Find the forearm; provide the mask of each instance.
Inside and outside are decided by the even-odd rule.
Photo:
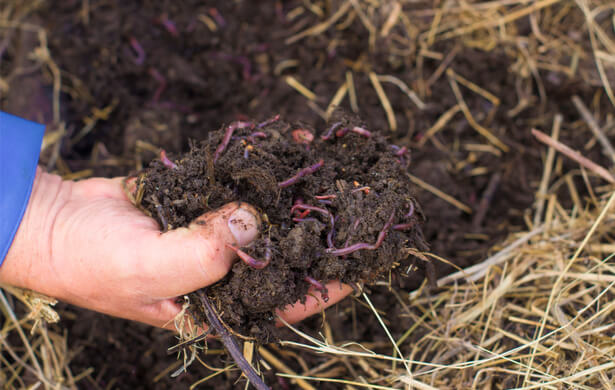
[[[50,260],[52,256],[52,238],[57,218],[61,210],[70,198],[72,190],[72,182],[65,182],[59,176],[46,173],[39,167],[37,170],[27,208],[3,264],[0,268],[0,282],[16,286],[40,291],[45,289],[46,283],[53,275],[53,271],[50,267]]]

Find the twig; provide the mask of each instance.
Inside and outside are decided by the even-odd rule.
[[[197,291],[208,321],[211,326],[215,329],[220,336],[227,350],[231,355],[241,370],[256,389],[261,390],[270,390],[270,387],[268,387],[243,355],[237,342],[235,339],[222,324],[217,313],[206,296],[206,289],[202,289]]]
[[[448,69],[447,74],[451,88],[464,115],[467,121],[470,125],[473,128],[490,142],[499,148],[504,152],[508,152],[510,148],[500,140],[496,136],[483,126],[478,123],[473,116],[464,99],[457,82],[453,76],[452,70]]]
[[[407,173],[406,174],[411,181],[426,190],[450,204],[469,214],[472,214],[472,210],[470,207],[451,196],[445,193],[432,185],[427,183],[421,179],[411,174]]]
[[[550,147],[548,151],[544,167],[543,174],[536,197],[536,209],[533,222],[535,227],[539,224],[543,214],[545,199],[547,192],[547,187],[550,180],[553,167],[553,163],[555,155],[555,148]],[[563,118],[562,114],[556,114],[554,120],[552,130],[552,136],[556,141],[559,137],[560,128]]]
[[[473,227],[476,228],[480,227],[487,212],[492,199],[495,192],[499,184],[501,177],[501,173],[498,172],[493,174],[490,179],[486,188],[482,195],[480,203],[476,213],[473,218],[472,223]]]
[[[604,133],[600,128],[596,122],[595,119],[588,109],[577,95],[575,95],[571,98],[573,103],[593,133],[604,149],[605,154],[615,163],[615,150],[609,140]]]
[[[615,183],[615,179],[611,173],[606,169],[583,156],[578,152],[556,140],[555,140],[546,134],[536,129],[532,129],[532,134],[541,142],[552,147],[561,153],[574,160],[584,167],[592,171],[610,183]]]
[[[396,120],[395,115],[390,102],[386,94],[383,89],[378,77],[375,72],[370,72],[369,75],[370,82],[372,83],[373,88],[374,88],[386,114],[390,129],[393,131],[397,130],[397,124]]]

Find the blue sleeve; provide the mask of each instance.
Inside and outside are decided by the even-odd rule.
[[[2,264],[19,226],[27,206],[36,172],[36,170],[45,126],[7,114],[0,111],[0,265]]]

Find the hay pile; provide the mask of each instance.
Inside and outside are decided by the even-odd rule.
[[[420,389],[499,388],[610,388],[615,380],[615,332],[613,320],[615,272],[611,256],[615,251],[612,230],[615,225],[613,179],[610,172],[578,158],[582,168],[566,168],[571,161],[555,150],[566,151],[556,142],[544,152],[542,180],[537,186],[535,205],[524,213],[525,225],[495,247],[483,262],[438,280],[439,289],[431,292],[426,285],[409,294],[390,286],[392,298],[398,299],[404,314],[414,324],[394,339],[386,325],[396,320],[374,306],[365,294],[354,303],[369,307],[383,326],[382,333],[368,340],[346,340],[347,335],[333,334],[325,316],[323,334],[315,338],[296,330],[305,341],[260,347],[260,369],[273,370],[304,389],[316,389],[324,382],[337,382],[340,388],[416,388]],[[321,97],[292,75],[284,76],[284,81],[299,92],[316,114],[326,118],[345,100],[360,114],[362,105],[379,104],[391,131],[399,128],[399,117],[408,117],[408,141],[414,133],[413,112],[420,112],[431,102],[446,97],[434,95],[433,86],[443,78],[450,87],[445,93],[456,101],[429,125],[415,148],[431,141],[444,150],[453,149],[459,166],[474,164],[477,175],[489,173],[482,161],[484,155],[500,156],[510,148],[500,139],[505,130],[488,127],[497,110],[504,110],[512,122],[522,112],[538,105],[540,113],[524,122],[551,134],[553,140],[569,138],[582,129],[588,130],[587,150],[599,143],[602,149],[601,161],[615,161],[609,138],[614,129],[615,41],[615,17],[612,2],[595,0],[506,0],[482,2],[444,1],[434,7],[418,2],[366,0],[305,1],[285,15],[298,29],[285,40],[290,45],[326,36],[327,51],[344,51],[346,29],[362,24],[366,36],[364,53],[339,72],[339,85],[331,96]],[[0,295],[0,306],[4,315],[0,337],[0,383],[9,388],[78,388],[81,380],[97,383],[92,369],[72,374],[69,362],[79,351],[71,351],[63,332],[49,330],[45,322],[57,320],[51,300],[7,287],[3,288],[25,304],[20,306],[7,294]],[[0,68],[0,99],[5,99],[10,81],[25,72],[41,72],[53,88],[53,124],[43,146],[48,164],[67,177],[85,177],[89,172],[70,172],[58,157],[59,140],[65,132],[58,97],[64,81],[47,48],[45,30],[24,22],[28,14],[42,3],[9,1],[0,7],[0,54],[6,49],[13,35],[22,30],[34,32],[38,39],[26,68]],[[501,98],[449,67],[465,50],[497,51],[513,60],[508,72],[515,78],[516,105],[504,108]],[[570,98],[575,110],[561,117],[545,92],[545,76],[549,83],[579,83],[596,88],[590,99]],[[452,130],[453,118],[461,118],[482,137],[484,144],[446,145],[436,135]],[[468,206],[417,178],[417,185],[468,213]],[[413,65],[413,82],[407,82],[387,73],[401,64]],[[300,356],[326,353],[327,359],[319,366],[308,366]],[[463,96],[478,94],[490,105],[469,108]],[[412,253],[429,261],[448,261],[432,253]],[[423,66],[428,60],[440,63],[434,73],[426,73]],[[207,379],[230,370],[230,365],[195,383],[207,385]],[[372,89],[362,88],[360,99],[355,88],[362,83]],[[97,124],[95,120],[83,128],[88,131]]]

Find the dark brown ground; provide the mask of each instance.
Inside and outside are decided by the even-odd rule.
[[[321,20],[311,14],[291,23],[284,19],[288,11],[303,3],[299,0],[280,3],[216,2],[205,6],[196,1],[126,2],[118,1],[92,1],[87,25],[81,18],[81,1],[51,2],[32,19],[48,29],[50,52],[63,73],[62,116],[69,131],[62,144],[59,162],[50,166],[62,172],[91,168],[94,175],[126,175],[139,169],[139,162],[154,159],[157,155],[137,143],[144,140],[173,154],[188,151],[188,139],[206,140],[210,129],[247,117],[263,120],[279,113],[290,124],[304,123],[311,128],[324,129],[324,122],[306,103],[306,99],[284,83],[284,75],[292,75],[317,94],[320,106],[325,108],[351,67],[364,54],[375,73],[393,75],[415,88],[419,80],[431,77],[442,61],[426,59],[419,74],[414,55],[387,55],[388,42],[381,42],[372,53],[366,54],[367,33],[358,21],[345,31],[332,31],[286,46],[285,38]],[[384,85],[400,127],[390,141],[412,150],[412,173],[473,208],[471,216],[422,189],[415,194],[428,220],[423,229],[432,251],[463,268],[485,257],[491,245],[523,225],[523,211],[531,205],[542,170],[542,147],[530,138],[530,127],[550,128],[555,112],[564,114],[564,123],[574,123],[579,117],[570,102],[570,96],[577,93],[589,106],[598,87],[541,69],[547,102],[536,100],[538,87],[530,76],[522,80],[512,71],[517,60],[506,47],[487,51],[465,48],[456,54],[448,67],[502,99],[491,117],[491,104],[479,95],[463,90],[465,100],[475,117],[512,149],[509,153],[469,152],[465,145],[486,143],[459,113],[430,141],[419,147],[418,141],[443,113],[456,103],[446,76],[437,77],[421,94],[428,106],[421,111],[400,90],[391,85]],[[113,382],[120,388],[183,388],[212,372],[196,363],[177,380],[164,376],[154,383],[153,378],[176,357],[166,357],[165,349],[173,342],[169,333],[67,307],[62,324],[68,331],[69,347],[77,352],[71,364],[74,373],[93,366],[96,372],[82,382],[84,388],[104,388]],[[50,120],[50,78],[32,74],[11,78],[11,93],[2,100],[3,109],[37,119]],[[328,311],[327,321],[338,340],[383,341],[385,337],[369,310],[350,299]],[[369,129],[384,129],[388,127],[380,102],[367,78],[365,65],[353,67],[361,115]],[[386,287],[373,287],[372,302],[385,313],[393,337],[399,337],[414,321]],[[3,58],[3,71],[20,65],[33,44],[31,33],[16,33]],[[582,150],[590,134],[582,125],[563,128],[561,141]],[[206,382],[206,388],[244,388],[235,370]],[[84,119],[106,106],[114,108],[87,135],[73,143],[84,126]],[[214,6],[227,24],[212,33],[195,15],[209,15]],[[501,177],[480,220],[480,200],[494,175]],[[135,64],[130,46],[130,38],[136,38],[147,54],[143,65]],[[163,29],[158,21],[164,13],[177,25],[178,37]],[[302,326],[315,334],[323,328],[319,317],[305,321]],[[157,102],[153,99],[159,84],[152,75],[158,72],[168,81]],[[511,115],[522,93],[535,100],[525,108]],[[446,55],[456,46],[453,42],[442,42],[430,48]],[[311,367],[323,362],[327,357],[308,354],[303,356]],[[601,163],[598,146],[583,151],[587,157]],[[218,368],[227,361],[220,354],[205,360]],[[275,68],[285,60],[297,60],[294,66],[282,70]],[[420,269],[406,290],[416,287],[423,277]],[[329,44],[333,34],[344,41],[333,50]],[[278,384],[271,371],[265,374],[269,384]],[[518,27],[522,33],[531,27],[522,20]],[[452,268],[438,265],[438,274],[449,272]],[[431,4],[416,4],[416,9],[431,8]],[[341,106],[350,111],[347,98]],[[479,175],[474,168],[488,168]],[[302,370],[289,359],[292,369]],[[321,384],[319,388],[337,388]]]

